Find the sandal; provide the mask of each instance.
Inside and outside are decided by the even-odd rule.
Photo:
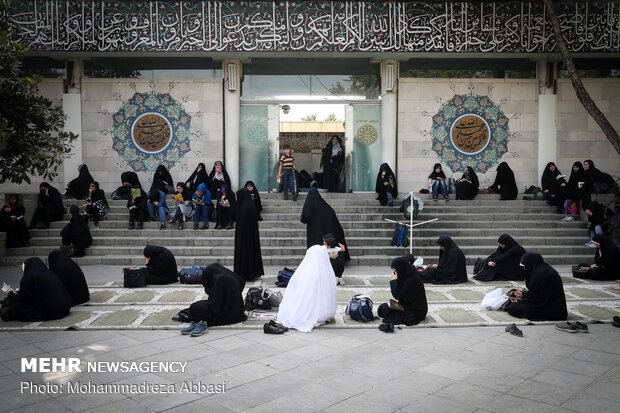
[[[505,329],[506,332],[510,332],[509,333],[518,337],[523,337],[523,332],[517,327],[515,323],[510,323]]]

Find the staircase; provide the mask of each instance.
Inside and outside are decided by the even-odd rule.
[[[414,228],[412,242],[414,255],[423,257],[426,263],[437,261],[439,250],[435,240],[441,235],[451,236],[464,252],[470,265],[479,257],[486,257],[496,249],[498,236],[503,233],[511,234],[528,252],[539,252],[549,264],[573,264],[593,261],[594,250],[583,245],[587,242],[587,221],[561,222],[561,216],[543,201],[500,201],[497,195],[479,195],[474,201],[432,201],[428,195],[419,195],[426,203],[415,223],[435,218],[440,220]],[[85,257],[75,259],[81,265],[144,265],[142,251],[145,245],[162,245],[170,249],[176,257],[179,266],[204,265],[216,262],[232,267],[234,252],[234,230],[214,230],[214,224],[207,230],[192,231],[193,223],[186,223],[184,231],[169,223],[167,230],[159,230],[159,222],[145,222],[143,230],[127,230],[128,216],[124,201],[110,201],[108,220],[100,222],[100,229],[91,230],[94,240]],[[408,248],[390,246],[395,225],[383,219],[405,220],[399,210],[401,198],[396,201],[394,207],[381,207],[373,194],[367,193],[344,194],[324,193],[322,195],[334,209],[344,229],[352,259],[350,265],[377,266],[388,266],[393,258],[409,252]],[[261,194],[264,221],[259,223],[264,266],[297,266],[305,254],[306,227],[299,220],[305,197],[302,193],[297,202],[283,201],[281,194]],[[60,245],[59,232],[68,219],[65,215],[65,221],[52,223],[49,230],[31,230],[31,247],[5,250],[7,255],[0,258],[1,265],[18,265],[31,256],[47,257],[48,253]]]

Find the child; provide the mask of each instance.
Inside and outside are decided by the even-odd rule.
[[[290,145],[286,144],[283,147],[284,153],[279,160],[279,167],[278,178],[283,178],[283,186],[284,200],[288,200],[288,195],[289,189],[291,193],[293,201],[296,201],[296,196],[294,188],[294,175],[295,165],[294,163],[295,159],[291,152]]]
[[[193,202],[195,206],[193,218],[194,218],[194,230],[198,230],[200,217],[202,214],[204,225],[200,228],[204,230],[209,228],[209,224],[208,220],[210,209],[212,209],[211,194],[207,187],[205,183],[201,183],[198,187],[193,196]]]

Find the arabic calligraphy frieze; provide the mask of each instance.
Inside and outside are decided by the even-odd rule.
[[[546,17],[543,3],[538,1],[479,1],[473,2],[389,1],[383,2],[363,1],[128,1],[8,0],[11,21],[21,28],[20,40],[29,45],[32,50],[53,51],[103,51],[108,52],[141,51],[292,52],[302,51],[345,52],[540,52],[555,52],[554,36]],[[588,1],[562,2],[556,6],[562,29],[570,50],[574,52],[620,52],[620,0],[592,2]]]
[[[462,171],[469,165],[476,171],[484,173],[494,165],[496,165],[508,149],[508,139],[510,135],[508,127],[509,121],[502,111],[488,96],[470,95],[456,95],[443,105],[433,117],[432,140],[432,148],[443,162],[447,164],[453,171]]]
[[[154,171],[161,163],[170,169],[190,150],[190,128],[191,118],[184,110],[180,104],[167,93],[135,93],[113,116],[113,147],[120,157],[132,167],[134,171]]]

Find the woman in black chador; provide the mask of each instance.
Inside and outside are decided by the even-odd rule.
[[[486,268],[473,277],[480,281],[508,281],[506,280],[522,281],[524,275],[519,266],[520,261],[522,257],[526,252],[524,248],[519,245],[512,237],[506,234],[502,234],[498,240],[499,246],[496,251],[485,260]]]
[[[247,188],[243,188],[238,192],[235,237],[234,266],[234,272],[242,277],[246,280],[251,280],[264,274],[263,264],[261,251],[259,230],[255,206],[250,192]]]
[[[517,197],[518,191],[513,171],[506,162],[501,162],[497,168],[497,174],[494,183],[488,188],[495,193],[500,193],[500,200],[515,200]]]
[[[301,222],[307,224],[307,249],[314,245],[323,245],[323,236],[326,234],[333,234],[337,240],[345,246],[345,260],[350,260],[349,248],[347,246],[343,229],[333,209],[321,196],[316,188],[312,188],[307,194],[300,218]]]
[[[67,189],[65,195],[70,198],[83,199],[87,196],[89,190],[90,182],[91,184],[94,180],[90,173],[86,164],[81,164],[78,168],[79,175],[67,185]]]
[[[225,185],[229,188],[231,188],[231,181],[228,175],[222,162],[218,160],[214,164],[212,169],[208,177],[210,184],[209,188],[212,198],[214,199],[220,190],[221,186]]]
[[[92,219],[95,227],[98,227],[99,221],[103,219],[107,219],[107,211],[110,209],[106,199],[104,191],[100,189],[98,182],[92,182],[90,185],[89,192],[85,204],[81,205],[85,208],[85,214],[88,219]]]
[[[84,274],[78,264],[73,261],[65,251],[61,250],[54,250],[48,256],[48,260],[49,268],[62,282],[72,298],[72,306],[78,305],[86,302],[90,300],[89,289]]]
[[[427,269],[419,275],[423,282],[430,282],[434,284],[454,284],[466,282],[468,281],[466,269],[466,262],[464,254],[452,239],[447,236],[440,236],[437,242],[440,249],[438,264],[429,265]]]
[[[520,291],[516,291],[515,294],[517,298],[512,300],[506,308],[507,312],[514,317],[528,319],[532,321],[542,321],[563,320],[567,320],[567,309],[562,280],[558,272],[549,265],[545,263],[541,255],[537,253],[526,253],[521,260],[521,266],[523,266],[526,290]]]
[[[597,249],[595,255],[595,262],[592,266],[592,273],[591,278],[597,280],[615,280],[620,278],[620,251],[618,248],[610,239],[603,235],[597,234],[592,239]]]
[[[135,186],[141,187],[140,181],[136,173],[132,171],[126,171],[121,174],[121,181],[122,185],[116,189],[113,195],[113,199],[120,199],[127,200],[131,198],[131,188]]]
[[[23,204],[19,202],[19,198],[17,194],[11,194],[7,203],[2,208],[0,212],[0,231],[7,232],[5,243],[6,248],[15,248],[28,246],[30,237],[26,224],[24,220],[25,210]]]
[[[456,200],[470,200],[474,199],[477,193],[479,186],[479,181],[477,176],[474,170],[468,165],[461,178],[456,182]]]
[[[260,214],[263,208],[258,190],[253,181],[247,181],[244,186],[244,188],[248,189],[250,191],[252,199],[254,203],[256,211],[257,218],[258,222],[263,220]]]
[[[81,257],[85,256],[85,249],[89,247],[92,243],[92,237],[89,229],[87,220],[85,216],[79,213],[79,209],[76,205],[72,205],[70,211],[72,215],[70,221],[60,232],[63,247],[68,251],[70,256]]]
[[[395,175],[387,163],[382,163],[376,179],[376,193],[378,194],[377,198],[382,206],[389,204],[389,206],[393,206],[393,199],[397,197],[398,193]]]
[[[203,182],[209,188],[209,178],[206,172],[206,167],[204,163],[199,163],[194,171],[185,183],[185,187],[191,190],[192,193],[195,192],[199,185]]]
[[[200,335],[204,333],[208,326],[213,326],[233,324],[245,321],[247,318],[244,311],[244,301],[242,295],[246,280],[218,263],[207,266],[203,273],[202,282],[206,294],[208,294],[208,299],[195,302],[189,308],[192,319],[191,325],[181,330],[182,334]]]
[[[559,199],[560,193],[567,183],[563,176],[557,167],[554,162],[549,162],[546,166],[541,179],[541,184],[544,196],[550,205],[556,205]]]
[[[46,182],[40,183],[40,192],[38,198],[37,208],[31,221],[30,229],[45,229],[49,228],[51,222],[59,221],[62,220],[65,212],[61,196],[58,190],[50,185]]]
[[[390,282],[390,286],[392,294],[395,300],[390,300],[390,302],[381,304],[378,308],[377,315],[382,318],[382,323],[403,324],[410,326],[417,324],[425,319],[427,314],[428,308],[426,295],[424,286],[417,272],[404,257],[400,257],[393,260],[391,264],[392,272],[392,278]]]
[[[166,167],[163,164],[158,166],[158,167],[154,174],[152,187],[154,187],[162,191],[166,194],[173,193],[175,188],[173,187],[174,183],[170,174]]]
[[[345,188],[345,173],[344,169],[345,151],[344,145],[341,138],[334,134],[332,138],[323,150],[321,161],[321,166],[323,169],[323,187],[327,189],[331,192],[344,192]]]
[[[175,258],[171,251],[164,247],[158,246],[148,246],[143,249],[143,254],[145,258],[147,269],[147,284],[152,284],[161,285],[173,283],[178,281],[178,277],[177,266]]]
[[[147,204],[147,195],[145,191],[139,185],[135,185],[130,189],[136,193],[133,195],[130,194],[130,197],[127,201],[126,206],[129,212],[129,224],[128,229],[133,230],[135,227],[135,221],[138,220],[137,229],[139,230],[143,229],[143,222],[148,213]]]
[[[232,229],[236,215],[237,201],[234,192],[226,185],[222,185],[219,190],[216,199],[216,230],[221,229]]]
[[[71,296],[60,279],[45,266],[41,259],[35,257],[27,259],[24,263],[24,274],[20,282],[19,292],[9,290],[0,310],[0,317],[5,321],[15,320],[20,321],[43,321],[63,318],[69,314],[72,303]]]
[[[583,195],[585,179],[585,174],[582,163],[577,161],[573,164],[568,183],[563,187],[561,188],[557,203],[558,209],[557,213],[563,213],[564,200],[569,199],[578,203],[578,201]]]

